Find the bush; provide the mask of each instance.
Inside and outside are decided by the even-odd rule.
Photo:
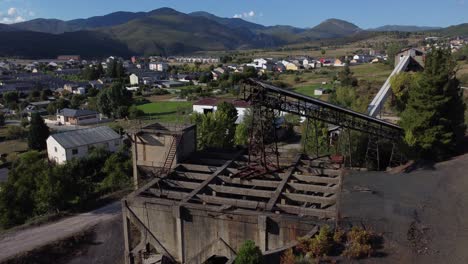
[[[351,258],[358,259],[356,258],[370,257],[373,251],[371,243],[372,241],[372,234],[369,232],[361,228],[353,227],[351,231],[347,234],[347,242],[345,251],[343,253],[344,256]]]
[[[248,240],[244,242],[244,243],[240,248],[234,263],[237,264],[259,264],[263,263],[263,256],[261,250],[257,247],[253,241],[249,240]]]

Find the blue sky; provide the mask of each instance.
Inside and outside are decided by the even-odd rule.
[[[390,24],[429,26],[446,26],[468,22],[468,0],[350,0],[198,0],[0,0],[0,23],[10,23],[37,18],[56,18],[66,20],[106,14],[117,11],[148,11],[162,7],[170,7],[182,12],[205,11],[224,17],[241,17],[247,20],[266,25],[290,25],[300,27],[311,27],[328,18],[337,18],[347,20],[363,28],[375,27]]]

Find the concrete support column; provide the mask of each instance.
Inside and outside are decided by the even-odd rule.
[[[258,227],[259,239],[259,243],[258,245],[260,249],[262,252],[266,252],[268,249],[268,234],[267,225],[268,217],[266,216],[262,216],[262,215],[258,217]]]
[[[138,139],[136,134],[134,134],[133,136],[132,134],[133,139],[132,150],[133,171],[134,189],[137,190],[139,186],[138,173],[138,168],[137,164],[138,158],[138,154],[137,147],[138,143],[137,141]]]
[[[182,211],[183,207],[181,206],[176,206],[174,207],[173,208],[173,215],[176,221],[176,232],[177,242],[178,252],[178,256],[180,263],[184,263],[185,261],[184,248],[184,231],[183,220]]]
[[[125,264],[133,264],[133,257],[131,254],[130,242],[131,240],[130,221],[128,217],[128,211],[126,205],[126,201],[122,199],[122,213],[123,219],[124,239],[124,256]]]

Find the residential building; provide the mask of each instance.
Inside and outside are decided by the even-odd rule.
[[[67,125],[86,125],[99,123],[101,119],[100,117],[100,113],[91,110],[73,109],[66,108],[61,110],[60,110],[57,115],[57,120],[60,124]]]
[[[250,107],[249,103],[243,100],[231,100],[227,99],[209,98],[204,98],[193,104],[193,112],[203,114],[205,114],[217,111],[217,107],[220,103],[225,102],[232,103],[235,107],[237,111],[238,115],[238,119],[236,120],[236,124],[237,124],[241,123],[244,119],[246,113]]]
[[[336,59],[333,66],[336,67],[342,67],[346,66],[346,63],[344,62],[340,59]]]
[[[103,148],[108,151],[115,152],[119,149],[122,144],[121,136],[107,126],[98,127],[78,130],[55,134],[51,135],[47,140],[47,151],[49,160],[59,164],[63,164],[75,158],[85,158],[91,150],[97,148]]]
[[[163,62],[153,62],[149,63],[149,68],[151,71],[155,71],[164,72],[168,70],[169,66],[167,63]]]

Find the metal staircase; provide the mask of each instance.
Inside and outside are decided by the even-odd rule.
[[[160,171],[160,175],[167,174],[171,171],[173,163],[176,158],[177,152],[180,144],[179,144],[182,139],[182,135],[173,135],[173,139],[171,143],[171,145],[166,155],[166,158]]]

